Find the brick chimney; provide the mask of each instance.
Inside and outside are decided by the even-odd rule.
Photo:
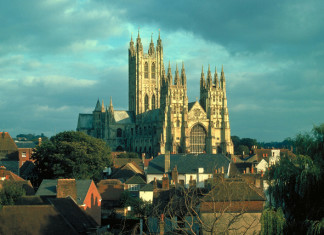
[[[74,179],[58,179],[57,184],[57,198],[65,198],[69,196],[73,198],[75,201],[77,198],[77,193],[76,184],[76,180]]]
[[[155,177],[153,183],[153,188],[154,190],[157,189],[157,181]]]
[[[168,173],[170,169],[170,152],[168,151],[165,155],[165,173]]]
[[[173,168],[171,175],[172,173],[172,179],[174,183],[174,184],[178,184],[178,175],[177,166],[175,166],[174,169]]]
[[[167,190],[169,190],[169,179],[167,174],[164,174],[162,180],[162,189]]]

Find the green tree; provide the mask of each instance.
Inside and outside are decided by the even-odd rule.
[[[249,155],[250,150],[249,149],[247,146],[243,145],[239,145],[238,149],[236,154],[241,155],[243,155],[243,151],[244,152],[244,156],[245,155]]]
[[[323,165],[324,153],[323,145],[324,137],[324,124],[314,127],[312,133],[300,134],[295,138],[295,143],[297,150],[297,157],[293,158],[286,157],[282,157],[278,164],[270,168],[268,174],[270,186],[269,188],[270,206],[277,210],[281,208],[285,216],[286,224],[285,233],[290,234],[296,232],[303,234],[324,233],[324,224],[323,220],[324,216],[324,163]]]
[[[4,181],[2,185],[2,189],[0,191],[0,205],[14,205],[17,200],[22,196],[24,196],[26,192],[25,191],[19,183],[12,181],[6,181],[8,180]]]
[[[111,165],[110,150],[106,143],[102,140],[89,136],[81,132],[69,131],[66,132],[62,132],[50,138],[50,141],[43,142],[42,145],[36,147],[32,157],[35,161],[35,169],[37,176],[38,174],[39,181],[43,179],[67,178],[84,179],[92,179],[96,181],[100,180],[104,168]]]

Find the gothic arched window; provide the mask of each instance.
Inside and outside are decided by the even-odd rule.
[[[149,63],[145,62],[144,67],[144,78],[148,78],[148,64]]]
[[[153,93],[152,100],[152,110],[155,109],[155,95]]]
[[[206,149],[206,132],[203,126],[199,124],[197,124],[191,129],[190,136],[190,153],[204,153]]]
[[[117,130],[117,137],[122,137],[122,130],[123,129],[119,128]]]
[[[154,79],[155,79],[155,63],[152,63],[151,68],[151,78]]]
[[[146,112],[149,108],[149,102],[148,95],[146,95],[145,98],[145,110]]]

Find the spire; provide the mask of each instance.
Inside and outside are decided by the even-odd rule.
[[[153,32],[151,35],[151,41],[149,47],[148,54],[150,55],[152,55],[156,52],[155,51],[153,40]]]
[[[160,28],[159,30],[159,34],[157,42],[157,49],[160,48],[164,47],[162,45],[162,41],[160,37]]]
[[[201,78],[200,82],[200,86],[201,88],[205,88],[206,86],[205,77],[204,79],[203,65],[202,67]]]
[[[182,85],[186,86],[186,75],[185,71],[184,62],[182,62],[181,76],[182,84]]]
[[[109,111],[111,112],[115,111],[113,109],[112,98],[111,96],[110,99]]]
[[[214,83],[217,89],[219,86],[219,84],[217,70],[216,65],[215,67],[214,81]]]
[[[105,112],[104,102],[103,98],[102,101],[101,112]]]
[[[212,77],[210,69],[210,65],[208,65],[208,69],[207,80],[207,87],[212,87]]]
[[[94,112],[95,111],[99,111],[100,113],[101,109],[101,105],[99,99],[100,98],[98,98]]]
[[[226,88],[225,74],[224,73],[223,66],[222,64],[221,79],[220,77],[221,88],[224,89]]]
[[[169,85],[172,85],[173,78],[172,77],[171,69],[170,60],[169,63],[167,76]]]
[[[178,68],[177,63],[176,65],[176,69],[175,76],[174,85],[180,85],[180,80]]]
[[[137,51],[143,51],[143,47],[141,41],[139,30],[138,28],[138,35],[137,39],[136,46]]]
[[[135,54],[135,49],[133,40],[132,35],[131,33],[131,39],[129,49],[129,54],[130,56],[134,56]]]

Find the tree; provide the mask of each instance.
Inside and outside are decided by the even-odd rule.
[[[243,145],[239,145],[238,149],[237,154],[242,155],[249,155],[249,148],[247,146]]]
[[[24,189],[23,190],[22,185],[17,182],[11,181],[6,181],[8,180],[4,181],[2,185],[2,189],[0,191],[0,205],[14,205],[15,203],[20,197],[25,195],[26,193]]]
[[[324,124],[314,127],[312,133],[301,134],[297,135],[295,139],[296,151],[298,155],[294,158],[282,157],[276,165],[271,167],[268,173],[269,181],[269,206],[277,210],[281,209],[285,217],[286,224],[285,229],[285,233],[290,234],[297,231],[302,234],[311,233],[324,233],[324,181],[324,150],[323,146],[324,136]]]
[[[35,161],[35,169],[38,176],[39,180],[46,179],[64,178],[87,179],[91,179],[98,181],[101,177],[103,169],[111,165],[110,150],[106,143],[102,140],[89,136],[81,132],[68,131],[66,132],[62,132],[50,138],[50,141],[44,141],[41,146],[37,146],[32,156]]]

